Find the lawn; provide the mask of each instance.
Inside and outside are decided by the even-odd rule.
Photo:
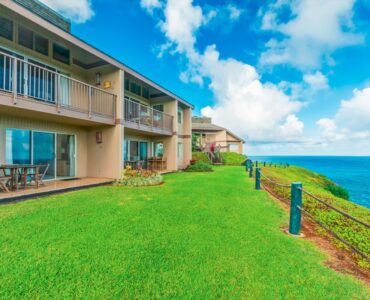
[[[143,188],[102,187],[19,203],[0,207],[0,284],[0,298],[124,298],[163,298],[208,299],[220,298],[239,299],[369,299],[369,289],[352,277],[338,273],[323,264],[327,256],[322,253],[311,243],[286,235],[280,228],[288,222],[288,215],[263,191],[254,191],[253,181],[247,177],[243,167],[221,167],[210,173],[181,173],[165,175],[165,185]]]

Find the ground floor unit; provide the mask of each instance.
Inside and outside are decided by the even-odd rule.
[[[123,168],[129,165],[134,168],[150,168],[160,171],[176,171],[186,167],[191,158],[191,143],[190,138],[183,138],[173,134],[160,134],[125,128],[122,124],[108,125],[80,123],[66,119],[59,119],[44,115],[28,116],[24,114],[4,114],[0,113],[0,165],[7,164],[38,164],[48,165],[44,178],[46,180],[66,180],[74,178],[104,178],[115,179],[120,177]]]

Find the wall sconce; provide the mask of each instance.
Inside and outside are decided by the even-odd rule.
[[[110,81],[104,81],[103,84],[104,89],[108,89],[112,87],[112,82]]]
[[[95,75],[95,84],[96,86],[100,86],[101,84],[101,73],[99,72],[98,71]]]
[[[97,144],[101,144],[102,142],[102,132],[100,131],[98,132],[96,132],[96,142]]]

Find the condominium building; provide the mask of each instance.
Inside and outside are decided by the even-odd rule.
[[[45,178],[50,180],[81,177],[119,178],[122,169],[126,166],[161,169],[175,171],[186,167],[191,159],[191,125],[192,105],[175,94],[72,34],[70,22],[40,2],[33,0],[0,0],[0,164],[50,164]]]
[[[212,123],[212,119],[207,117],[201,117],[194,116],[192,119],[192,132],[196,139],[197,148],[204,149],[212,145],[219,148],[221,152],[235,152],[243,155],[243,145],[245,141],[232,132],[230,130]]]

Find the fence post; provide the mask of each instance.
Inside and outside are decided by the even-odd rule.
[[[255,181],[255,188],[256,190],[260,190],[260,179],[261,177],[260,168],[256,168]]]
[[[266,162],[264,160],[263,166],[266,167]]]
[[[298,235],[300,234],[301,226],[301,210],[297,206],[302,207],[302,184],[300,183],[292,183],[291,188],[291,193],[290,214],[289,233],[294,235]]]
[[[258,168],[258,161],[256,161],[256,168]]]
[[[249,166],[249,160],[246,160],[246,162],[245,166],[246,172],[248,172]]]
[[[252,178],[253,176],[253,164],[251,164],[249,170],[249,177]]]

